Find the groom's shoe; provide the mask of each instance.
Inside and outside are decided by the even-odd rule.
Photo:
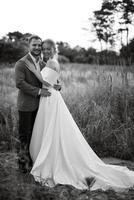
[[[27,155],[21,153],[19,156],[18,161],[18,167],[20,172],[25,173],[29,172],[29,160],[27,156]]]
[[[28,171],[28,170],[26,166],[26,160],[22,158],[19,158],[18,161],[18,165],[19,171],[23,173],[27,173]]]
[[[18,168],[21,173],[27,173],[28,171],[26,167],[25,168],[25,163],[20,162],[19,160],[18,162]]]

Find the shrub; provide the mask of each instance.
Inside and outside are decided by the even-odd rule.
[[[67,57],[62,55],[58,55],[58,61],[61,63],[69,63],[70,62],[68,58]]]

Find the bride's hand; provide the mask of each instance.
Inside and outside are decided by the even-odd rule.
[[[54,84],[53,88],[56,90],[60,91],[61,89],[61,85],[59,84]]]

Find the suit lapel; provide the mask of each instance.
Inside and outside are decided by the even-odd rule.
[[[36,67],[30,55],[28,53],[24,58],[23,60],[25,64],[27,67],[31,67],[35,69],[36,69]],[[45,62],[41,60],[39,63],[40,69],[40,71],[45,67],[46,63]]]
[[[30,55],[28,54],[25,61],[26,65],[28,65],[29,67],[29,65],[34,68],[36,69],[35,63],[33,61]]]
[[[40,72],[46,65],[46,63],[45,62],[41,60],[39,63],[40,67]]]

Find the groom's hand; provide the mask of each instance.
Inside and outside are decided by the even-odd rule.
[[[51,96],[51,93],[47,90],[49,89],[42,88],[40,94],[40,96],[45,97]]]

